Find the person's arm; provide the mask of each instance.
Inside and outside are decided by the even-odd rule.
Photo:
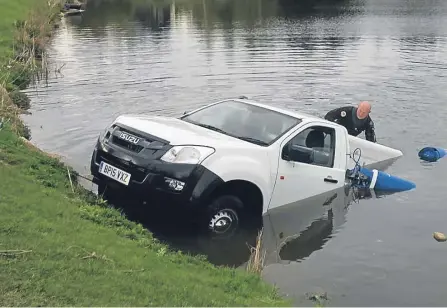
[[[342,117],[346,116],[346,112],[343,107],[342,107],[331,110],[327,113],[324,118],[329,121],[337,123],[341,120]]]
[[[365,130],[365,136],[366,140],[370,141],[375,143],[376,141],[375,129],[374,122],[370,119]]]

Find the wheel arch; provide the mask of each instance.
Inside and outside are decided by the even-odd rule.
[[[237,197],[241,200],[244,205],[244,212],[250,216],[261,217],[263,213],[264,203],[264,196],[259,186],[252,182],[247,180],[238,179],[234,179],[229,181],[224,182],[214,188],[209,195],[209,202],[218,197],[224,195],[232,195]]]

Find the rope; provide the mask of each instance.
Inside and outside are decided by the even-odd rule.
[[[84,179],[92,183],[93,183],[92,179],[91,178],[87,178],[87,177],[80,174],[79,174],[76,176]]]
[[[9,152],[4,153],[7,155],[13,155],[14,157],[14,153],[27,155],[28,153],[29,155],[29,151],[26,147],[26,145],[25,143],[23,144],[24,148],[14,147],[14,149]],[[10,145],[11,144],[0,139],[0,149],[7,149]],[[76,177],[85,179],[86,180],[92,183],[93,183],[92,179],[87,176],[89,175],[82,175],[76,172]],[[45,154],[46,153],[42,150],[36,147],[36,150],[42,152],[42,154]],[[1,131],[1,126],[0,129]]]
[[[361,150],[360,148],[356,148],[353,152],[352,154],[349,154],[350,158],[354,161],[355,165],[353,169],[348,171],[349,172],[348,176],[351,180],[351,185],[353,188],[362,189],[367,188],[369,184],[368,179],[365,177],[360,173],[360,169],[361,167],[359,162],[361,158]],[[356,160],[355,156],[356,158],[356,153],[358,153],[358,156]]]

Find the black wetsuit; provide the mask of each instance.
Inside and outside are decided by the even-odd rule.
[[[334,122],[343,126],[347,129],[349,135],[357,136],[365,130],[365,139],[372,142],[376,142],[376,138],[374,124],[372,120],[369,115],[364,119],[358,119],[356,114],[357,110],[357,107],[350,106],[342,107],[330,111],[323,117],[327,120]]]

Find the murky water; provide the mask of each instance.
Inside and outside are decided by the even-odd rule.
[[[432,240],[432,231],[447,232],[446,180],[447,160],[432,165],[420,164],[416,151],[427,145],[447,146],[445,135],[447,111],[447,2],[443,0],[406,0],[320,1],[317,7],[289,5],[294,1],[254,0],[184,0],[155,6],[148,0],[108,1],[90,0],[84,16],[70,18],[57,32],[49,52],[58,72],[52,67],[50,82],[28,90],[33,99],[32,116],[26,116],[35,143],[47,150],[61,154],[82,173],[87,173],[91,151],[98,133],[119,114],[126,112],[177,115],[217,99],[233,96],[245,95],[260,101],[320,115],[335,107],[370,99],[373,105],[372,113],[379,142],[402,150],[405,156],[386,171],[416,182],[416,191],[360,201],[347,207],[336,232],[318,245],[302,239],[299,248],[287,248],[279,255],[290,263],[272,261],[265,271],[267,280],[274,282],[298,304],[310,304],[303,301],[304,292],[327,291],[332,306],[445,305],[447,276],[446,245]],[[326,235],[331,232],[315,217],[314,229]],[[277,218],[276,225],[285,224]],[[314,251],[312,245],[322,248]]]

